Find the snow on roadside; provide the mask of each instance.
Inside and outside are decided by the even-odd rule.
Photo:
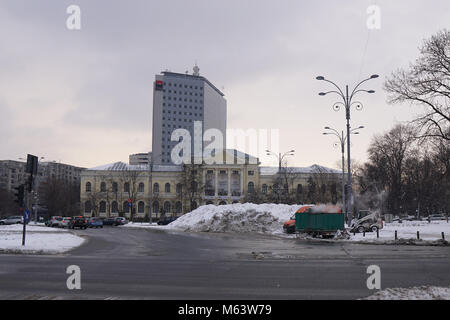
[[[421,287],[403,288],[390,288],[383,290],[379,291],[372,295],[362,299],[365,300],[450,300],[450,287],[420,286]]]
[[[405,221],[401,223],[396,222],[392,223],[386,223],[383,228],[379,230],[379,236],[378,240],[375,232],[366,232],[364,237],[362,233],[351,234],[350,241],[379,242],[395,240],[395,231],[397,231],[398,239],[417,239],[417,231],[419,231],[420,240],[433,241],[443,239],[441,234],[443,231],[447,241],[450,240],[450,223],[448,223],[444,220],[440,221],[433,221],[429,223],[425,221]]]
[[[223,206],[208,205],[202,206],[193,211],[182,216],[175,221],[167,225],[167,229],[173,229],[185,231],[202,232],[221,232],[244,233],[250,232],[257,233],[282,234],[284,222],[290,218],[301,205],[267,204],[257,204],[247,203],[243,204],[237,203],[238,204],[222,205]]]
[[[65,252],[81,245],[84,243],[85,239],[75,235],[64,229],[59,229],[37,226],[28,225],[27,228],[25,246],[22,246],[22,225],[10,225],[6,226],[0,226],[0,253],[48,253],[52,254]]]

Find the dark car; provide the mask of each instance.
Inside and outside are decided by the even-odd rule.
[[[160,219],[157,224],[160,225],[166,225],[176,220],[178,218],[174,217],[165,217],[161,219]]]
[[[86,229],[88,226],[88,219],[84,217],[78,216],[80,217],[75,217],[70,221],[69,228],[72,229],[78,228],[82,229]]]

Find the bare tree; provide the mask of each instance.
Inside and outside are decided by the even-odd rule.
[[[129,170],[127,169],[120,172],[120,180],[123,185],[124,190],[124,194],[126,194],[131,201],[132,205],[130,209],[129,208],[130,214],[130,220],[132,220],[136,209],[136,203],[138,191],[138,182],[143,173],[142,171],[134,170]]]
[[[420,50],[420,57],[410,66],[408,70],[400,69],[393,73],[384,85],[385,90],[389,93],[388,102],[392,103],[409,102],[414,104],[418,104],[424,107],[425,111],[412,122],[419,127],[418,138],[436,138],[450,141],[450,31],[444,29],[425,41]]]
[[[200,204],[205,187],[203,181],[203,164],[196,164],[192,160],[190,164],[183,164],[183,170],[181,174],[180,181],[182,185],[183,195],[183,201],[186,202],[186,206],[183,202],[183,208],[190,208],[187,210],[191,211],[195,209],[195,203]]]

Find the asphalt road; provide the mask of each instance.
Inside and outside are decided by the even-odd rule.
[[[366,281],[369,276],[366,272],[368,265],[378,265],[381,269],[381,288],[426,285],[450,286],[450,247],[399,246],[316,243],[299,240],[274,238],[268,236],[216,234],[195,234],[114,227],[105,228],[74,231],[79,235],[87,237],[88,241],[82,246],[66,254],[54,255],[0,255],[0,299],[313,299],[358,299],[374,293],[366,287]],[[67,278],[66,269],[70,264],[81,267],[81,290],[69,290],[66,285]]]

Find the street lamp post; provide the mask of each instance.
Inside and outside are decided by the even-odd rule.
[[[362,110],[363,106],[361,102],[357,101],[353,101],[353,99],[357,93],[363,92],[372,94],[376,92],[373,90],[369,90],[359,89],[361,85],[365,82],[369,80],[374,79],[380,77],[375,73],[368,78],[361,81],[356,85],[350,95],[348,85],[346,85],[345,94],[344,94],[342,89],[338,85],[322,76],[316,77],[316,80],[325,81],[333,85],[337,90],[334,90],[326,92],[320,92],[319,95],[324,96],[330,93],[338,94],[343,101],[336,102],[333,106],[334,111],[339,111],[342,104],[345,108],[346,113],[347,133],[347,150],[348,182],[347,187],[348,189],[347,206],[348,221],[351,221],[352,209],[352,192],[351,171],[350,148],[350,110],[351,106],[355,104],[357,110]]]
[[[295,150],[291,150],[283,154],[280,153],[276,154],[276,153],[269,150],[266,150],[266,154],[268,155],[272,155],[276,157],[277,157],[279,164],[278,172],[280,173],[281,172],[282,160],[287,156],[293,156],[295,152]]]
[[[350,216],[346,210],[345,191],[345,155],[344,157],[345,151],[345,141],[347,140],[347,136],[344,136],[344,132],[342,129],[341,134],[336,130],[330,127],[325,127],[324,129],[332,131],[330,132],[324,132],[323,135],[333,135],[337,137],[338,137],[341,146],[342,164],[342,212],[347,214],[347,219],[351,218],[350,217]],[[364,128],[364,126],[359,126],[359,127],[351,130],[350,133],[353,134],[358,134],[360,133],[355,131]],[[348,220],[348,225],[350,225],[351,220]]]

